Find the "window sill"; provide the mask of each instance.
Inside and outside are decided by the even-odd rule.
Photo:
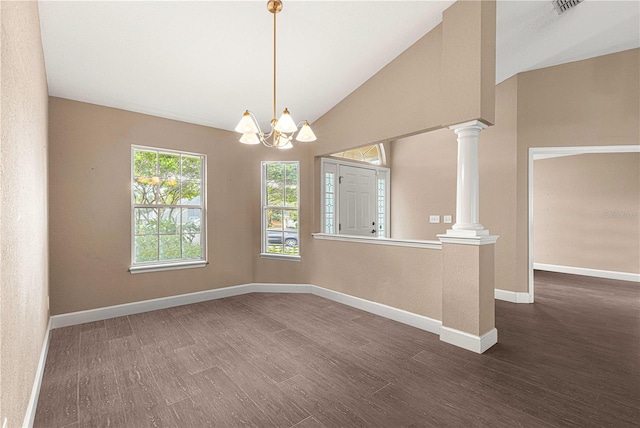
[[[340,235],[321,233],[315,233],[311,235],[315,238],[313,239],[350,242],[367,244],[384,245],[420,248],[442,250],[442,242],[435,240],[415,240],[401,239],[379,238],[366,237],[362,236]]]
[[[206,260],[198,260],[191,262],[182,262],[167,264],[143,265],[135,266],[131,266],[128,271],[133,274],[164,271],[206,267],[208,263]]]
[[[300,256],[290,255],[286,255],[267,253],[261,253],[259,258],[270,259],[278,260],[295,261],[301,261],[301,257]]]

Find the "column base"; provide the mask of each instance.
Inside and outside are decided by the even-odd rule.
[[[497,235],[489,235],[489,230],[448,229],[446,234],[442,234],[436,235],[442,243],[448,243],[470,245],[478,245],[495,244],[499,236]]]
[[[440,333],[440,340],[473,352],[480,354],[484,353],[488,349],[497,343],[498,339],[498,332],[496,328],[494,328],[488,332],[480,336],[474,335],[466,332],[443,326],[442,325]]]

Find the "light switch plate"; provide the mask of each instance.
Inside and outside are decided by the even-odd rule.
[[[448,223],[448,224],[452,223],[452,216],[450,215],[444,215],[443,217],[443,221],[444,223]]]
[[[430,221],[430,223],[440,223],[440,216],[438,215],[430,215],[429,219]]]

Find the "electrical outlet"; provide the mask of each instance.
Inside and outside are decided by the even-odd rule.
[[[450,215],[444,215],[443,217],[443,221],[444,223],[448,223],[448,224],[452,223],[452,216]]]
[[[440,223],[440,216],[438,215],[430,215],[429,219],[430,221],[430,223]]]
[[[6,417],[5,417],[3,421],[2,428],[7,428],[8,426],[8,421]]]

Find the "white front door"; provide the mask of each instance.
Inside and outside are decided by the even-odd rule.
[[[339,167],[339,222],[338,234],[366,236],[376,237],[377,228],[375,222],[377,217],[376,212],[376,171],[372,169],[341,165]]]

